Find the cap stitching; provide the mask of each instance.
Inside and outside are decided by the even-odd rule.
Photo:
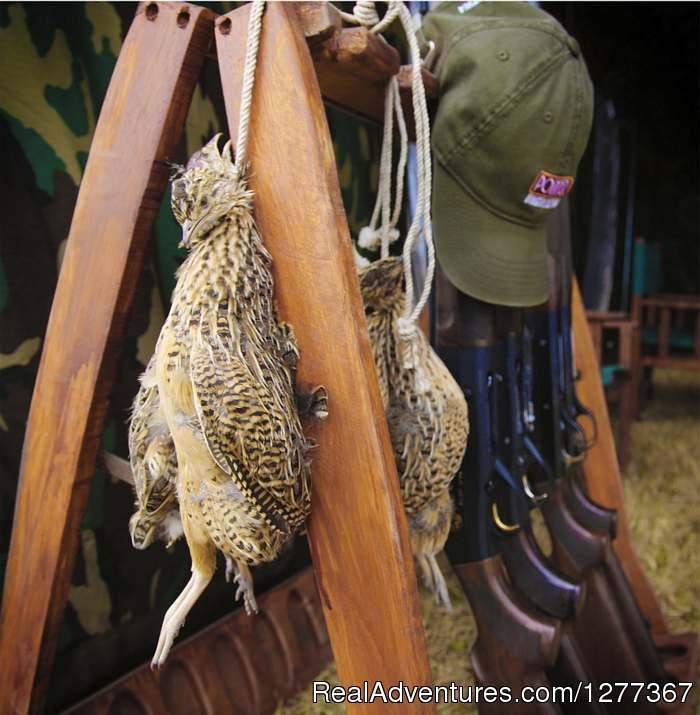
[[[526,92],[534,85],[537,80],[543,80],[566,53],[562,51],[537,65],[517,92],[508,95],[498,103],[474,130],[457,141],[449,152],[443,152],[434,146],[434,151],[443,168],[457,181],[468,194],[494,214],[509,221],[529,228],[537,226],[537,223],[526,221],[502,211],[493,205],[485,198],[475,192],[460,179],[447,165],[457,152],[467,146],[475,139],[485,135],[485,130],[492,126],[497,118],[504,117],[515,107]]]
[[[529,19],[520,21],[485,19],[479,22],[474,22],[470,27],[457,29],[445,40],[443,52],[439,58],[435,68],[435,72],[439,75],[448,57],[458,42],[466,38],[470,35],[485,31],[504,29],[526,29],[538,31],[549,35],[558,40],[570,51],[567,42],[569,36],[560,26],[553,24],[544,24],[542,20]]]
[[[483,136],[496,119],[507,114],[512,108],[518,104],[523,95],[533,87],[538,80],[543,80],[562,58],[566,56],[566,51],[562,50],[536,65],[520,87],[514,92],[503,97],[488,113],[474,129],[457,139],[452,148],[444,156],[448,160],[458,151],[469,145],[477,138]]]

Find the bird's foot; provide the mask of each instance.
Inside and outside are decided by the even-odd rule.
[[[310,416],[320,420],[326,419],[328,415],[328,393],[325,387],[321,386],[317,386],[308,391],[297,392],[295,396],[298,410],[301,417],[305,417]]]
[[[234,562],[233,569],[236,571],[233,580],[237,585],[235,600],[238,601],[243,597],[243,604],[247,615],[253,615],[258,613],[258,608],[254,593],[252,576],[249,568],[244,564]]]
[[[432,570],[427,560],[427,556],[420,556],[416,558],[421,580],[424,586],[431,591],[434,591]]]
[[[151,663],[151,668],[155,669],[162,666],[168,655],[175,639],[183,624],[188,613],[211,579],[211,574],[203,573],[193,570],[192,576],[181,593],[165,614],[156,650]]]
[[[156,650],[151,662],[151,669],[158,669],[163,665],[181,628],[184,623],[184,619],[178,622],[168,622],[167,619],[163,622]]]
[[[435,594],[437,603],[443,605],[448,612],[452,612],[452,606],[446,582],[438,563],[435,555],[430,555],[427,558],[432,570],[434,587],[433,589]]]

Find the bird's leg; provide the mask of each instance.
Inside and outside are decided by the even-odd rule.
[[[447,611],[452,611],[452,606],[451,601],[444,576],[437,562],[436,556],[433,554],[427,557],[428,562],[430,565],[432,572],[434,584],[434,590],[436,597],[438,603],[442,603],[445,607]]]
[[[233,567],[235,573],[234,582],[238,585],[234,600],[238,601],[242,594],[245,611],[247,615],[258,614],[258,608],[254,593],[252,575],[247,565],[242,562],[234,562]]]
[[[225,570],[225,579],[227,583],[232,580],[232,576],[235,572],[235,561],[229,556],[225,556],[226,569]]]
[[[192,559],[192,575],[188,583],[178,597],[165,614],[156,650],[151,663],[152,668],[160,667],[165,661],[172,646],[173,642],[184,622],[187,615],[211,580],[216,566],[216,551],[211,543],[204,544],[195,542],[189,538],[187,525],[183,523]]]
[[[312,416],[320,420],[325,419],[328,415],[328,394],[326,388],[322,386],[317,386],[308,390],[296,390],[295,397],[296,404],[300,417]]]
[[[421,579],[424,585],[425,586],[432,591],[434,591],[433,578],[432,570],[425,555],[415,557],[419,568]]]

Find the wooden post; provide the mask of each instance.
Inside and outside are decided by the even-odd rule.
[[[3,713],[40,712],[65,604],[82,520],[123,335],[123,329],[143,263],[143,256],[169,173],[162,161],[171,157],[180,136],[191,97],[211,36],[214,14],[194,6],[153,3],[140,6],[121,51],[98,122],[72,222],[46,335],[26,431],[0,622],[0,689]]]
[[[250,143],[251,178],[257,222],[264,241],[272,255],[276,298],[282,317],[294,326],[300,348],[299,378],[303,383],[324,384],[329,390],[330,417],[314,431],[320,447],[314,452],[312,472],[313,500],[309,537],[316,576],[339,676],[345,685],[380,680],[385,684],[431,684],[413,565],[395,465],[368,338],[346,217],[342,205],[333,151],[317,78],[295,10],[292,3],[269,3],[264,18],[253,100]],[[230,130],[235,142],[249,7],[245,6],[218,19],[215,37]],[[434,713],[434,705],[404,704],[401,712]],[[389,707],[381,703],[370,706],[349,705],[352,712],[383,711]]]
[[[662,306],[659,308],[660,316],[660,321],[658,337],[658,356],[663,358],[669,355],[671,327],[671,308],[667,306]]]
[[[602,505],[617,510],[617,535],[613,543],[616,552],[635,593],[639,606],[651,622],[653,633],[658,634],[668,633],[668,627],[656,594],[642,566],[633,544],[624,504],[624,494],[610,421],[601,380],[599,364],[595,354],[578,285],[574,278],[572,289],[572,323],[574,335],[575,364],[582,375],[577,387],[580,399],[594,414],[597,424],[597,442],[588,452],[583,462],[583,471],[591,498]]]

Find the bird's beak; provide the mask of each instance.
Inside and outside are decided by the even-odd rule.
[[[179,244],[179,247],[184,248],[190,248],[190,240],[192,229],[192,223],[190,220],[186,220],[182,225],[182,238]]]

